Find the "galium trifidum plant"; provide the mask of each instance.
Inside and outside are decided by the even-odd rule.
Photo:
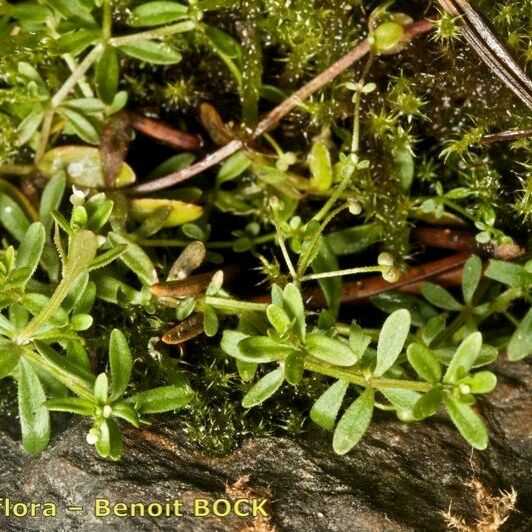
[[[100,456],[118,459],[124,451],[120,425],[146,426],[156,413],[171,412],[208,453],[228,453],[245,434],[266,435],[281,429],[296,436],[313,423],[330,432],[336,453],[348,453],[366,433],[376,409],[392,413],[409,424],[445,411],[466,441],[477,450],[488,447],[488,431],[474,403],[497,386],[491,364],[501,357],[517,362],[532,352],[531,265],[529,256],[531,196],[529,81],[523,69],[530,61],[527,2],[478,3],[479,17],[472,17],[468,2],[429,2],[229,0],[31,0],[0,3],[0,216],[3,234],[0,255],[0,379],[16,383],[22,442],[29,453],[41,452],[49,442],[51,410],[88,417],[87,440]],[[425,253],[425,247],[457,250],[449,257]]]

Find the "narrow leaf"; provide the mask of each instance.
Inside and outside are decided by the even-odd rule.
[[[336,339],[328,337],[318,333],[313,333],[308,336],[305,345],[308,352],[314,357],[329,363],[339,366],[351,366],[357,361],[357,357],[346,343]]]
[[[445,404],[450,417],[464,439],[473,447],[480,450],[486,449],[488,445],[488,433],[485,424],[476,412],[469,406],[455,399],[448,399]]]
[[[411,319],[409,311],[405,309],[401,309],[394,312],[386,319],[380,332],[377,349],[377,360],[376,367],[374,372],[375,376],[381,376],[392,367],[402,350],[409,332]]]
[[[49,413],[44,404],[46,397],[43,387],[37,375],[31,365],[26,360],[22,359],[19,366],[18,395],[19,413],[23,444],[26,451],[31,454],[37,454],[44,450],[48,444],[50,435]]]
[[[110,400],[115,401],[121,397],[127,388],[130,380],[133,362],[130,350],[126,339],[123,333],[118,329],[114,329],[111,333],[109,345],[109,356],[111,372],[111,391]]]
[[[410,364],[421,378],[430,383],[438,383],[441,379],[442,372],[440,362],[428,348],[423,345],[418,343],[410,344],[407,350],[407,356]]]
[[[460,376],[460,371],[467,373],[473,366],[478,356],[479,356],[482,345],[482,336],[480,332],[474,332],[464,339],[457,349],[448,367],[444,377],[444,383],[455,383]]]
[[[333,448],[336,453],[340,455],[346,454],[358,443],[369,427],[373,413],[374,405],[374,392],[372,388],[368,388],[357,398],[345,412],[338,423],[333,438]]]
[[[332,430],[349,385],[347,381],[339,380],[328,388],[317,400],[314,404],[310,412],[310,417],[312,421],[321,427],[327,430]]]
[[[507,351],[509,360],[514,361],[522,360],[523,359],[532,353],[532,309],[531,307],[514,332],[509,342]]]
[[[260,404],[273,395],[281,386],[284,380],[284,372],[283,368],[277,368],[264,376],[264,377],[257,382],[245,396],[242,401],[242,406],[245,408],[251,408]]]

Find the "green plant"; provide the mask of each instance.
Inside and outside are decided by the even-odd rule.
[[[202,0],[194,1],[30,0],[0,3],[0,129],[0,223],[3,229],[0,268],[0,377],[17,381],[23,442],[30,452],[42,451],[49,439],[49,409],[91,417],[88,440],[101,456],[117,459],[123,450],[117,418],[141,427],[151,414],[189,406],[179,417],[188,433],[214,455],[230,451],[242,437],[284,430],[294,436],[305,430],[307,417],[333,434],[333,449],[343,455],[363,437],[375,409],[393,412],[406,423],[425,419],[443,407],[466,440],[478,450],[487,447],[487,429],[473,406],[477,396],[492,391],[497,379],[485,368],[504,350],[514,362],[531,354],[530,267],[529,255],[531,198],[529,116],[525,74],[513,86],[505,47],[524,65],[530,58],[526,2],[479,3],[480,15],[492,21],[497,35],[483,42],[486,26],[471,34],[470,19],[447,8],[432,11],[430,21],[418,3],[345,2],[338,0]],[[432,253],[421,248],[412,227],[432,226],[449,249],[495,256],[486,267],[479,256],[455,256],[433,273]],[[473,55],[460,53],[465,40],[474,47],[506,85],[496,85]],[[429,280],[433,274],[458,274],[462,296]],[[343,303],[350,299],[371,300],[373,310],[352,315]],[[232,282],[232,272],[248,273],[243,263],[259,270],[248,287]],[[400,292],[418,263],[419,296]],[[448,234],[456,225],[473,232],[461,249]],[[174,155],[153,148],[154,138],[188,150]],[[206,159],[196,157],[199,127],[204,128]],[[141,107],[159,110],[166,122],[138,114]],[[188,357],[175,358],[174,346],[189,341]],[[217,272],[193,274],[206,265],[215,265]],[[266,285],[271,296],[262,295],[254,282]],[[294,388],[299,404],[291,405]]]

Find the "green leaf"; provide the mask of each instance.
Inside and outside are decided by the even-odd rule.
[[[486,269],[485,276],[489,278],[513,287],[528,286],[532,285],[532,273],[526,271],[524,267],[520,265],[503,261],[495,260],[490,260],[488,268]]]
[[[464,439],[473,447],[480,450],[486,449],[488,445],[488,433],[485,424],[475,411],[469,406],[455,399],[447,399],[445,405],[450,417]]]
[[[267,336],[253,336],[249,337],[246,337],[238,343],[238,348],[241,353],[247,357],[246,361],[259,362],[269,362],[277,360],[285,356],[287,356],[293,351],[293,347],[281,343]]]
[[[110,401],[115,401],[121,397],[126,390],[130,380],[133,362],[130,350],[126,339],[123,333],[119,329],[114,329],[111,333],[109,345],[109,357],[111,372],[111,390]]]
[[[44,225],[47,237],[49,236],[53,221],[51,212],[58,209],[61,203],[64,193],[66,185],[66,174],[60,171],[55,173],[46,185],[43,191],[40,202],[39,211],[40,222]]]
[[[300,352],[294,351],[288,355],[285,361],[284,371],[284,375],[287,382],[292,385],[295,386],[300,383],[303,376],[304,366],[304,354]]]
[[[191,315],[195,308],[197,303],[196,299],[193,297],[187,297],[180,301],[176,309],[176,317],[178,321],[182,321]]]
[[[24,449],[31,454],[36,454],[42,452],[48,444],[50,435],[49,413],[44,404],[46,397],[43,387],[35,371],[27,360],[21,359],[19,366],[18,389],[18,395],[19,415]]]
[[[89,46],[96,43],[99,39],[101,35],[99,31],[88,29],[77,29],[74,31],[60,36],[54,43],[55,51],[59,54],[67,54],[69,53],[76,56],[85,50]]]
[[[443,380],[446,383],[455,383],[461,376],[461,372],[468,373],[473,366],[478,356],[479,356],[482,345],[482,336],[480,332],[474,332],[465,338],[458,347],[448,367]]]
[[[95,407],[94,404],[87,400],[76,397],[67,397],[69,398],[51,399],[45,402],[44,405],[49,411],[55,411],[66,412],[86,416],[93,416]]]
[[[24,278],[24,283],[28,281],[35,271],[39,263],[46,239],[43,225],[39,222],[35,222],[29,227],[22,240],[18,251],[15,265],[16,269],[27,268],[27,272]]]
[[[442,403],[444,396],[441,386],[436,386],[420,397],[414,406],[413,413],[416,419],[423,419],[433,415],[437,412],[438,406]]]
[[[264,376],[264,377],[257,382],[245,396],[242,401],[242,406],[245,408],[251,408],[260,404],[273,395],[281,386],[284,380],[284,372],[283,368],[277,368]]]
[[[15,5],[10,6],[9,15],[13,18],[18,20],[22,23],[28,22],[37,23],[45,23],[48,18],[52,16],[52,12],[46,7],[34,2],[26,1],[28,2],[21,2]]]
[[[133,9],[127,19],[127,24],[134,27],[150,26],[154,26],[166,24],[176,21],[185,17],[188,11],[188,7],[172,1],[152,1],[140,5]]]
[[[300,340],[304,341],[306,328],[305,321],[305,310],[302,296],[298,288],[294,284],[290,283],[285,286],[283,293],[283,307],[291,319],[295,320],[295,329]]]
[[[90,144],[99,144],[99,135],[95,128],[89,120],[79,113],[70,109],[64,107],[60,109],[61,114],[68,120],[67,125],[71,128],[73,132],[86,142]]]
[[[107,107],[101,99],[94,97],[88,97],[84,98],[77,98],[65,101],[63,104],[64,107],[68,107],[85,115],[97,115],[106,111]]]
[[[98,454],[103,458],[108,458],[110,453],[111,447],[111,439],[109,427],[108,420],[103,420],[99,426],[99,432],[100,432],[98,441],[96,443],[95,448]]]
[[[112,460],[117,461],[121,458],[124,448],[122,435],[117,423],[112,419],[108,419],[107,424],[109,432],[109,451],[108,455]]]
[[[143,392],[137,394],[128,399],[128,402],[132,401],[135,405],[135,409],[141,414],[159,413],[171,411],[182,408],[189,404],[193,397],[193,393],[189,386],[165,386],[156,388]]]
[[[71,327],[76,331],[84,331],[88,329],[92,326],[93,322],[93,317],[89,314],[76,314],[71,317]]]
[[[517,361],[523,359],[532,353],[532,309],[531,307],[514,332],[508,344],[507,352],[509,361]]]
[[[340,419],[333,436],[333,449],[338,455],[343,455],[350,451],[360,440],[367,430],[370,424],[373,413],[374,405],[374,392],[372,388],[368,388],[351,404]]]
[[[256,363],[246,362],[237,358],[236,364],[239,375],[243,382],[247,382],[251,381],[254,377],[258,366]]]
[[[80,230],[72,236],[70,244],[67,258],[64,270],[64,277],[72,280],[85,273],[88,264],[90,264],[96,255],[98,244],[97,238],[95,234],[86,230]]]
[[[357,358],[348,345],[342,341],[317,333],[311,333],[307,338],[305,345],[308,352],[314,357],[334,365],[341,366],[350,366],[356,363]]]
[[[72,340],[67,343],[66,359],[71,363],[76,366],[78,366],[88,371],[90,371],[91,366],[89,357],[88,357],[87,353],[82,344],[79,340]]]
[[[203,324],[205,333],[207,337],[213,337],[217,334],[219,327],[219,322],[218,317],[214,309],[210,306],[206,306],[203,311],[204,317]]]
[[[123,46],[119,49],[131,57],[150,63],[155,64],[168,65],[180,62],[182,58],[181,54],[173,47],[165,43],[146,40]]]
[[[409,148],[394,150],[392,154],[393,158],[393,164],[392,166],[393,174],[397,178],[400,189],[404,192],[408,192],[412,184],[414,176],[415,170],[414,158]]]
[[[482,275],[482,261],[478,256],[473,255],[465,262],[462,279],[462,291],[464,300],[467,304],[471,304]]]
[[[338,413],[340,409],[350,382],[339,380],[329,387],[317,400],[314,404],[310,412],[310,417],[312,421],[321,427],[327,430],[331,430],[334,426]]]
[[[409,332],[411,319],[409,311],[405,309],[401,309],[392,313],[385,321],[380,333],[377,348],[377,361],[374,373],[375,376],[381,376],[392,367],[402,350]]]
[[[371,303],[384,312],[390,314],[396,310],[407,308],[411,315],[412,324],[418,327],[424,326],[430,320],[438,316],[438,312],[434,308],[434,307],[421,298],[413,295],[404,293],[394,290],[389,290],[371,297],[370,298]]]
[[[140,427],[140,421],[139,416],[136,410],[131,406],[123,402],[112,405],[112,410],[113,416],[118,417],[125,420],[129,423],[136,427]]]
[[[116,245],[127,245],[127,249],[120,255],[120,260],[138,276],[140,280],[149,285],[157,283],[158,279],[155,268],[151,260],[139,245],[124,236],[114,232],[110,232],[108,235],[109,240]]]
[[[219,186],[224,183],[232,180],[244,173],[250,166],[251,162],[245,151],[239,151],[227,159],[221,167],[217,174],[216,183]]]
[[[456,311],[460,311],[463,307],[446,289],[438,285],[428,282],[423,282],[422,284],[421,291],[424,297],[435,306],[447,310]]]
[[[364,355],[371,341],[371,337],[365,333],[361,327],[353,320],[351,325],[349,339],[349,343],[351,350],[355,355],[357,361],[359,361]]]
[[[241,48],[238,42],[226,33],[218,29],[208,25],[205,29],[205,36],[209,39],[216,50],[222,54],[230,58],[237,58],[241,53]]]
[[[289,317],[285,311],[279,306],[274,304],[270,304],[267,308],[266,312],[268,319],[272,325],[279,333],[283,334],[290,328],[292,323]]]
[[[30,141],[33,136],[36,132],[41,124],[44,117],[44,111],[40,105],[32,109],[30,112],[19,125],[17,129],[18,136],[17,141],[17,146],[22,146]]]
[[[438,383],[441,379],[442,373],[441,364],[431,351],[423,345],[418,343],[413,343],[408,346],[407,353],[407,357],[410,364],[421,378],[430,383]]]
[[[331,187],[333,180],[333,172],[330,154],[326,145],[323,142],[319,141],[313,144],[309,157],[309,167],[311,172],[310,185],[312,189],[319,191],[326,191]]]
[[[99,405],[105,405],[108,401],[109,386],[108,385],[108,376],[104,373],[100,373],[96,378],[94,385],[94,395]]]
[[[381,224],[374,223],[364,225],[356,226],[336,232],[330,233],[325,237],[331,247],[333,253],[337,256],[342,256],[360,253],[381,239],[383,231]]]
[[[108,265],[121,256],[129,247],[125,244],[120,244],[114,246],[107,251],[99,255],[88,265],[87,270],[92,271],[104,267]]]
[[[30,222],[24,212],[16,202],[10,198],[7,194],[0,192],[0,221],[3,226],[19,243],[23,238],[30,225]]]
[[[18,350],[10,348],[0,348],[0,379],[2,379],[8,375],[14,370],[18,363],[19,359],[19,355]]]
[[[496,388],[497,382],[497,378],[495,374],[489,371],[481,371],[474,374],[468,379],[464,382],[469,385],[471,390],[471,393],[476,394],[485,394],[490,392]]]
[[[110,46],[106,46],[103,53],[98,62],[96,68],[96,76],[95,78],[97,91],[99,96],[106,104],[111,104],[117,92],[120,72],[117,52],[116,49]]]
[[[321,273],[335,271],[339,269],[338,261],[336,256],[332,250],[330,245],[324,238],[320,237],[318,252],[311,264],[312,272]],[[319,278],[318,282],[325,296],[329,309],[335,316],[338,314],[340,303],[340,296],[342,288],[342,280],[340,276],[320,279]]]

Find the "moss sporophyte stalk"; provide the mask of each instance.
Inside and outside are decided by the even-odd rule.
[[[196,0],[185,1],[69,0],[0,3],[0,340],[0,378],[16,387],[21,439],[28,453],[42,453],[51,439],[50,412],[63,412],[86,417],[86,440],[102,458],[120,459],[124,451],[123,426],[142,428],[163,412],[208,454],[224,455],[247,437],[284,433],[294,437],[319,428],[332,432],[332,447],[338,455],[350,452],[369,429],[376,409],[410,424],[444,411],[470,446],[480,450],[488,447],[488,430],[475,402],[498,385],[491,364],[522,360],[532,352],[530,237],[532,233],[531,82],[525,70],[530,61],[528,2],[388,2],[329,0]],[[52,509],[16,507],[4,498],[3,511],[42,512]],[[131,508],[104,506],[101,511],[130,513]]]

